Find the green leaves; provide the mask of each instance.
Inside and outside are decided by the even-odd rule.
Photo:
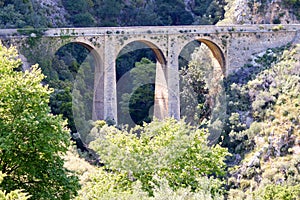
[[[105,126],[99,132],[99,139],[91,142],[90,146],[101,155],[101,159],[105,164],[106,168],[116,173],[124,173],[130,175],[129,179],[138,180],[142,183],[142,189],[152,194],[153,190],[152,183],[156,183],[154,176],[164,178],[168,181],[170,188],[176,190],[182,187],[190,187],[192,191],[196,191],[199,185],[198,178],[208,175],[213,175],[221,176],[225,173],[224,169],[225,165],[224,160],[228,154],[226,150],[218,145],[211,147],[207,145],[207,130],[198,130],[184,123],[184,121],[177,121],[173,119],[167,119],[162,122],[155,120],[149,124],[144,124],[144,127],[137,126],[129,132]],[[218,191],[218,187],[214,189]]]
[[[69,199],[76,194],[78,183],[76,177],[63,167],[63,161],[60,155],[65,153],[70,143],[68,130],[65,126],[66,124],[61,117],[50,114],[50,109],[48,105],[51,89],[41,83],[44,77],[37,65],[31,67],[31,71],[19,72],[14,70],[20,65],[20,61],[16,59],[17,55],[15,48],[7,49],[0,44],[0,108],[0,139],[0,171],[7,174],[0,186],[4,187],[8,191],[21,188],[31,195],[33,199]]]
[[[119,121],[122,123],[126,123],[132,126],[128,120],[129,115],[136,124],[142,125],[144,121],[145,122],[149,122],[152,120],[153,110],[151,111],[151,107],[153,107],[154,103],[155,83],[156,65],[150,60],[146,58],[142,58],[140,62],[136,62],[134,68],[130,70],[129,74],[124,78],[124,82],[128,81],[130,84],[126,93],[123,93],[121,97],[123,99],[119,103],[121,106],[121,113],[119,114],[120,118]]]
[[[279,185],[269,184],[271,185],[267,185],[262,192],[261,196],[263,200],[275,199],[278,200],[286,200],[299,199],[300,197],[300,184],[293,186],[283,185]]]

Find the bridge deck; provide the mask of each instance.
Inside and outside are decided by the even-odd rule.
[[[263,32],[282,31],[291,32],[300,31],[300,24],[277,25],[275,24],[256,24],[254,25],[230,25],[222,26],[212,25],[172,26],[148,26],[126,27],[96,27],[74,28],[62,28],[38,29],[0,29],[0,37],[28,37],[31,33],[40,32],[44,36],[52,37],[69,36],[88,36],[111,35],[120,35],[153,34],[168,34],[166,35],[175,34],[189,34],[212,34],[221,33],[256,32]]]

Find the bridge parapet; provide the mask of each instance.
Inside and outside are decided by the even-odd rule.
[[[159,34],[159,35],[164,34],[215,34],[238,33],[257,32],[255,33],[270,32],[277,32],[283,31],[287,32],[300,30],[300,24],[277,25],[271,24],[255,24],[251,25],[228,25],[224,26],[210,25],[184,26],[149,26],[127,27],[96,27],[74,28],[61,28],[39,29],[0,29],[0,37],[16,37],[20,36],[25,37],[30,37],[30,32],[34,33],[39,30],[43,36],[55,37],[66,36],[90,36],[113,35],[120,35]]]
[[[105,27],[83,28],[70,28],[50,29],[45,32],[45,36],[59,36],[63,34],[65,35],[69,34],[71,36],[85,36],[108,35],[139,35],[160,34],[158,35],[167,34],[218,34],[222,34],[236,32],[255,32],[257,33],[262,32],[293,31],[300,30],[300,25],[275,25],[265,24],[263,25],[239,25],[217,26],[204,25],[202,26],[154,26],[126,27],[111,27],[107,28]]]

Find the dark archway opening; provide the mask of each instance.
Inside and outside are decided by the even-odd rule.
[[[47,73],[46,73],[49,86],[55,89],[51,96],[50,103],[52,113],[57,114],[62,114],[64,118],[68,120],[68,126],[73,134],[79,132],[82,139],[85,142],[91,127],[89,121],[92,119],[94,88],[94,83],[96,59],[91,53],[91,48],[85,44],[77,43],[70,43],[59,48],[52,60],[51,67]]]
[[[180,88],[180,110],[181,118],[185,118],[187,122],[191,123],[193,125],[200,126],[213,119],[212,116],[216,109],[216,105],[219,100],[219,94],[221,94],[222,88],[222,82],[224,71],[225,62],[224,57],[219,47],[212,42],[205,39],[198,39],[200,40],[195,40],[187,44],[182,50],[178,58],[179,60]]]
[[[156,69],[157,57],[153,49],[148,46],[145,42],[136,41],[128,44],[121,50],[117,58],[116,65],[117,86],[118,124],[127,124],[130,128],[137,124],[141,125],[145,122],[149,122],[153,120],[153,115],[155,96],[155,87]]]

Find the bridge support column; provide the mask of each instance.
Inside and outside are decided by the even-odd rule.
[[[95,120],[101,120],[105,119],[104,116],[104,109],[103,111],[104,105],[104,73],[102,60],[97,60],[97,57],[94,58],[96,58],[95,63],[95,73],[94,78],[95,76],[94,83],[94,91],[93,106],[92,119]]]
[[[104,119],[107,120],[114,120],[117,124],[117,106],[116,87],[116,72],[115,61],[116,59],[114,41],[115,37],[105,36],[104,58]]]
[[[176,37],[172,39],[172,36],[169,36],[168,41],[168,56],[167,61],[168,59],[167,66],[167,70],[168,77],[167,81],[168,87],[168,116],[174,118],[178,120],[180,119],[180,101],[179,86],[178,57],[178,50],[176,41]]]
[[[167,70],[165,65],[157,61],[156,67],[156,71],[155,90],[154,109],[154,117],[158,118],[160,121],[168,116],[168,96],[167,77]]]

